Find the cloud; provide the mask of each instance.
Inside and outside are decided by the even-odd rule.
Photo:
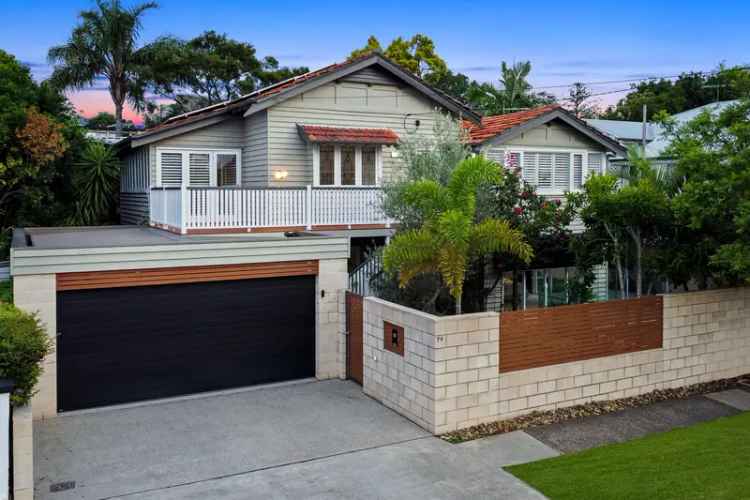
[[[495,72],[499,72],[500,65],[487,65],[483,66],[469,66],[456,68],[457,71],[466,72],[489,72],[491,71]]]

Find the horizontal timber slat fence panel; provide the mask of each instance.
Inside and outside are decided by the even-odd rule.
[[[658,348],[662,348],[663,332],[663,300],[661,296],[650,296],[634,299],[629,299],[507,312],[500,314],[499,367],[500,373],[577,361]]]

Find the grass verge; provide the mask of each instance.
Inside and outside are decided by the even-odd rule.
[[[750,454],[750,411],[742,414],[646,437],[624,443],[600,447],[569,455],[505,468],[509,472],[529,484],[553,500],[620,499],[731,499],[750,498],[750,474],[748,470],[748,458]]]

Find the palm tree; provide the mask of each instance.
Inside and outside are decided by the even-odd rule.
[[[490,218],[475,222],[477,188],[483,183],[500,183],[501,166],[479,155],[462,161],[453,172],[447,187],[430,180],[416,181],[406,188],[405,199],[423,214],[424,224],[419,228],[398,233],[384,250],[384,266],[387,272],[398,274],[400,287],[404,287],[415,277],[421,274],[438,271],[456,303],[456,313],[461,315],[461,304],[465,274],[472,260],[481,256],[499,252],[512,254],[527,262],[532,258],[533,251],[521,232],[510,227],[507,221]]]
[[[515,63],[509,67],[504,60],[501,65],[501,74],[500,81],[503,86],[507,108],[513,110],[518,99],[522,96],[526,94],[531,90],[531,86],[527,80],[531,70],[531,65],[530,61],[523,61]]]
[[[120,0],[96,0],[97,10],[83,10],[79,15],[81,22],[74,29],[69,39],[65,44],[52,47],[48,53],[48,59],[54,66],[54,71],[51,77],[52,82],[61,88],[79,89],[92,85],[97,78],[103,77],[108,80],[110,94],[115,107],[116,130],[121,132],[123,123],[122,117],[124,102],[129,99],[136,104],[142,99],[142,91],[138,89],[136,70],[138,57],[137,43],[141,27],[141,19],[146,11],[157,7],[157,3],[149,2],[130,8],[123,7]]]

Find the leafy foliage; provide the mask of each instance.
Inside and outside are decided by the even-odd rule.
[[[88,119],[86,124],[86,128],[97,130],[104,130],[116,124],[116,119],[114,115],[110,113],[106,112],[99,112],[94,116]]]
[[[447,68],[445,61],[438,54],[433,40],[421,33],[407,39],[400,37],[394,39],[385,50],[376,36],[370,36],[365,46],[351,52],[349,59],[356,58],[372,52],[380,52],[408,70],[449,95],[466,102],[476,110],[488,115],[502,114],[518,110],[554,103],[556,99],[553,95],[541,92],[533,92],[528,80],[531,69],[531,62],[523,61],[510,65],[505,62],[500,63],[499,88],[489,83],[480,83],[461,73],[455,73]]]
[[[433,40],[424,34],[416,34],[409,38],[397,37],[392,41],[384,51],[379,41],[374,35],[369,37],[367,43],[364,47],[352,51],[349,57],[351,59],[357,58],[373,52],[382,52],[385,56],[419,77],[426,78],[430,77],[437,78],[448,70],[444,60],[437,54]]]
[[[411,183],[404,192],[405,200],[413,205],[416,211],[421,213],[422,227],[398,232],[384,251],[384,267],[388,272],[397,273],[402,288],[417,276],[438,271],[445,285],[456,302],[456,313],[461,314],[463,289],[466,271],[471,261],[484,255],[499,252],[513,254],[526,261],[531,259],[533,252],[520,231],[511,228],[507,221],[489,218],[475,223],[476,203],[476,192],[481,184],[500,182],[500,166],[480,156],[464,159],[453,172],[446,187],[432,180],[421,180]]]
[[[0,50],[0,255],[7,255],[11,226],[26,225],[58,225],[70,215],[73,204],[72,181],[72,166],[86,142],[84,132],[64,96],[45,83],[35,84],[28,68],[21,64],[12,56]]]
[[[102,143],[92,142],[83,152],[80,160],[76,165],[76,172],[74,180],[74,186],[77,200],[75,222],[84,225],[96,225],[108,222],[113,219],[116,206],[119,178],[119,160],[112,148]]]
[[[673,200],[674,213],[678,225],[684,226],[680,241],[680,249],[675,258],[703,274],[726,282],[750,281],[750,209],[750,100],[744,100],[739,105],[731,107],[717,115],[705,112],[680,128],[667,124],[672,142],[667,153],[676,159],[676,175],[681,181]]]
[[[632,86],[633,91],[604,113],[603,118],[610,119],[638,121],[642,119],[642,105],[647,105],[647,119],[651,120],[660,112],[673,114],[691,109],[720,100],[731,100],[750,96],[750,71],[746,68],[739,67],[727,68],[720,65],[716,72],[708,74],[696,72],[683,73],[674,81],[667,79],[647,81]]]
[[[42,372],[41,362],[52,349],[52,343],[43,327],[36,316],[20,310],[8,303],[0,303],[0,377],[10,379],[15,382],[15,387],[11,397],[11,405],[16,406],[22,406],[28,404],[34,393],[34,389]]]
[[[176,106],[171,107],[183,112],[235,98],[259,88],[308,71],[306,67],[292,68],[279,66],[279,61],[270,56],[259,61],[254,45],[232,39],[226,35],[209,30],[189,40],[168,36],[161,37],[142,49],[144,82],[152,82],[152,91],[169,98],[179,97],[181,93],[188,93],[183,99],[176,99]]]
[[[410,132],[399,143],[399,153],[402,159],[403,168],[398,179],[384,187],[384,209],[390,218],[399,220],[402,228],[415,228],[423,223],[423,213],[411,200],[407,199],[407,188],[414,182],[421,180],[431,180],[440,185],[447,185],[456,166],[470,154],[465,141],[465,131],[459,122],[446,115],[435,113],[432,118],[433,124],[433,135]]]

